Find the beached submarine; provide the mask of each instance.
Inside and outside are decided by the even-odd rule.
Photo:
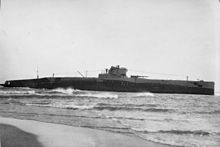
[[[105,91],[128,92],[145,92],[160,93],[183,94],[193,94],[210,95],[214,95],[214,82],[209,81],[205,81],[199,80],[201,81],[177,80],[170,80],[152,79],[148,79],[143,76],[139,76],[135,75],[136,76],[127,77],[126,72],[127,74],[127,69],[122,67],[112,65],[110,69],[106,69],[105,73],[98,74],[98,78],[96,77],[48,77],[31,79],[15,80],[11,80],[5,81],[5,83],[0,85],[7,87],[18,87],[41,88],[49,89],[62,88],[70,88],[82,90]]]

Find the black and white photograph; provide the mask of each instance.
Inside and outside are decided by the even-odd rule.
[[[214,0],[0,0],[0,147],[220,147],[220,0]]]

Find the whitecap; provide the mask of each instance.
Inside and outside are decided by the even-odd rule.
[[[119,97],[117,96],[119,95],[110,93],[102,92],[98,93],[86,92],[88,93],[83,93],[76,95],[82,97],[87,97],[102,98],[112,98],[116,99]]]
[[[142,93],[137,93],[133,96],[138,97],[147,97],[148,96],[153,97],[155,95],[153,93],[147,92],[140,92]]]
[[[78,92],[81,91],[76,89],[71,88],[63,89],[65,88],[58,88],[50,90],[53,92],[61,93],[69,95],[75,94],[73,93]]]
[[[35,91],[33,90],[21,90],[23,91],[19,90],[3,90],[5,91],[1,90],[0,89],[0,94],[3,95],[18,95],[31,94],[35,94]]]

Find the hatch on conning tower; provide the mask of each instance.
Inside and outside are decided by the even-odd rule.
[[[123,67],[120,68],[119,65],[115,66],[116,67],[113,66],[112,65],[110,69],[106,69],[106,73],[99,74],[99,78],[120,78],[127,77],[126,72],[127,74],[127,69]]]

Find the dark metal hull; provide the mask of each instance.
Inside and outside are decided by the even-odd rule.
[[[4,85],[2,86],[9,87],[19,87],[42,88],[48,89],[63,88],[72,88],[82,90],[106,91],[129,92],[143,92],[164,93],[187,94],[195,94],[210,95],[214,95],[214,82],[194,81],[188,81],[168,80],[164,80],[142,79],[135,79],[131,78],[121,79],[111,79],[89,78],[77,78],[66,77],[60,78],[62,77],[57,77],[55,78],[44,78],[36,79],[18,80],[6,81]]]

